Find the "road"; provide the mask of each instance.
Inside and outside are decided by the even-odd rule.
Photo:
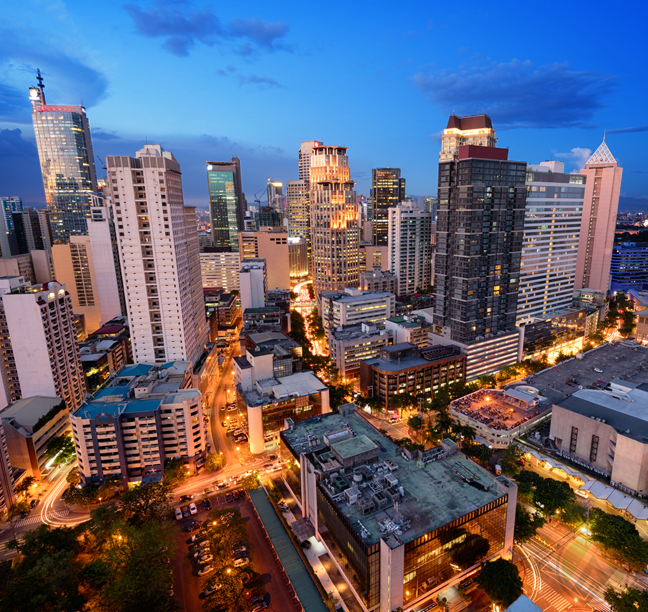
[[[535,540],[515,548],[524,565],[524,584],[526,595],[546,612],[562,612],[565,608],[603,611],[609,609],[603,597],[604,591],[609,587],[619,587],[632,586],[643,590],[648,587],[648,578],[626,572],[614,562],[607,559],[597,546],[579,534],[575,534],[559,524],[548,524],[539,531],[541,541]]]

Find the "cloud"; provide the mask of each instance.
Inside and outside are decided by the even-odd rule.
[[[239,87],[248,84],[255,85],[259,89],[264,90],[272,88],[282,88],[283,86],[271,77],[263,76],[251,75],[246,77],[242,76],[238,76]]]
[[[83,104],[89,108],[106,97],[108,90],[108,80],[102,72],[90,66],[80,57],[60,50],[66,46],[61,42],[49,42],[33,32],[6,26],[0,29],[0,120],[15,123],[30,123],[31,108],[28,97],[28,87],[36,84],[36,69],[40,68],[45,80],[46,101],[53,104]]]
[[[587,148],[576,147],[572,148],[570,152],[552,152],[555,157],[564,159],[571,160],[577,168],[584,168],[587,160],[591,157],[592,153],[591,149]]]
[[[219,44],[237,43],[231,48],[239,55],[248,56],[260,51],[291,50],[279,40],[285,36],[289,28],[288,24],[281,22],[268,22],[257,18],[249,19],[235,19],[224,26],[209,5],[199,9],[192,8],[187,1],[181,0],[169,3],[165,0],[155,0],[154,4],[146,8],[133,4],[126,4],[124,8],[133,21],[137,32],[146,37],[164,39],[163,46],[166,50],[179,57],[186,57],[192,48],[199,43],[210,47]]]
[[[499,63],[489,60],[483,60],[456,70],[450,69],[439,70],[429,67],[418,72],[413,78],[414,85],[432,102],[448,113],[454,110],[458,115],[485,113],[492,117],[498,128],[548,128],[585,127],[596,111],[604,106],[603,99],[615,89],[617,77],[601,71],[574,71],[566,62],[535,66],[530,62],[514,59],[507,63]]]
[[[648,131],[648,125],[639,126],[624,128],[613,129],[605,131],[607,134],[626,133],[636,133],[641,132]]]
[[[120,139],[120,137],[116,135],[116,131],[104,131],[103,128],[97,127],[91,129],[91,135],[93,140],[97,139],[102,140],[111,140]]]

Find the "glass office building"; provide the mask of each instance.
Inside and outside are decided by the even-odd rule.
[[[90,216],[91,198],[92,193],[97,191],[97,181],[88,119],[84,107],[79,105],[46,105],[42,85],[37,88],[30,88],[30,99],[32,106],[32,114],[51,229],[53,243],[67,243],[71,235],[87,235],[87,221]]]
[[[244,229],[243,221],[245,210],[245,202],[242,191],[241,182],[240,161],[237,157],[233,157],[231,162],[225,162],[211,161],[207,162],[207,171],[209,194],[211,228],[214,247],[227,248],[232,251],[238,251],[238,232]]]

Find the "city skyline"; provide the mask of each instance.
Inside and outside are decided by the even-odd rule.
[[[0,155],[7,160],[0,168],[0,180],[10,195],[22,196],[26,206],[44,204],[27,91],[35,82],[36,67],[44,73],[48,103],[86,105],[96,154],[102,157],[140,148],[145,142],[158,142],[175,153],[184,170],[187,203],[205,208],[209,199],[204,184],[204,160],[241,157],[243,188],[248,198],[265,186],[267,175],[285,182],[298,179],[294,164],[300,142],[311,137],[354,150],[353,178],[358,184],[357,193],[369,194],[372,167],[400,167],[412,194],[434,193],[436,184],[435,157],[446,118],[453,110],[462,115],[488,113],[500,129],[500,146],[518,149],[521,159],[565,161],[567,173],[579,168],[600,143],[604,131],[620,165],[627,169],[622,197],[645,198],[644,155],[639,146],[640,133],[648,129],[634,84],[642,81],[624,75],[642,73],[637,37],[627,37],[618,45],[622,15],[610,14],[607,52],[594,57],[581,51],[591,44],[587,34],[598,11],[581,14],[582,29],[575,33],[567,22],[534,13],[535,30],[550,30],[561,42],[560,47],[548,47],[514,26],[528,19],[527,9],[482,8],[474,4],[446,10],[440,18],[417,6],[387,17],[363,4],[351,8],[351,18],[360,18],[377,35],[340,51],[333,43],[341,34],[342,25],[329,16],[319,20],[315,42],[304,42],[312,32],[308,11],[250,5],[245,15],[236,7],[209,8],[161,3],[115,9],[98,20],[96,11],[76,11],[77,2],[62,3],[46,11],[34,10],[28,3],[9,9],[1,51],[0,70],[4,85],[0,107]],[[293,79],[291,75],[327,71],[343,54],[357,91],[367,94],[350,97],[339,108],[313,99],[310,81]],[[475,43],[485,18],[510,26],[507,42]],[[373,129],[387,111],[399,113],[399,129],[388,133]],[[145,82],[130,65],[131,54],[148,63]],[[454,42],[452,23],[461,22],[464,42]],[[52,34],[51,19],[60,24],[61,34]],[[181,34],[174,35],[172,25],[182,21]],[[30,11],[29,29],[15,25],[24,22]],[[162,86],[164,95],[151,94]],[[371,95],[379,85],[381,96]]]

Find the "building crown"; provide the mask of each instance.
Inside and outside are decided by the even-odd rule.
[[[588,160],[585,165],[594,164],[608,164],[617,163],[606,144],[605,139]]]

